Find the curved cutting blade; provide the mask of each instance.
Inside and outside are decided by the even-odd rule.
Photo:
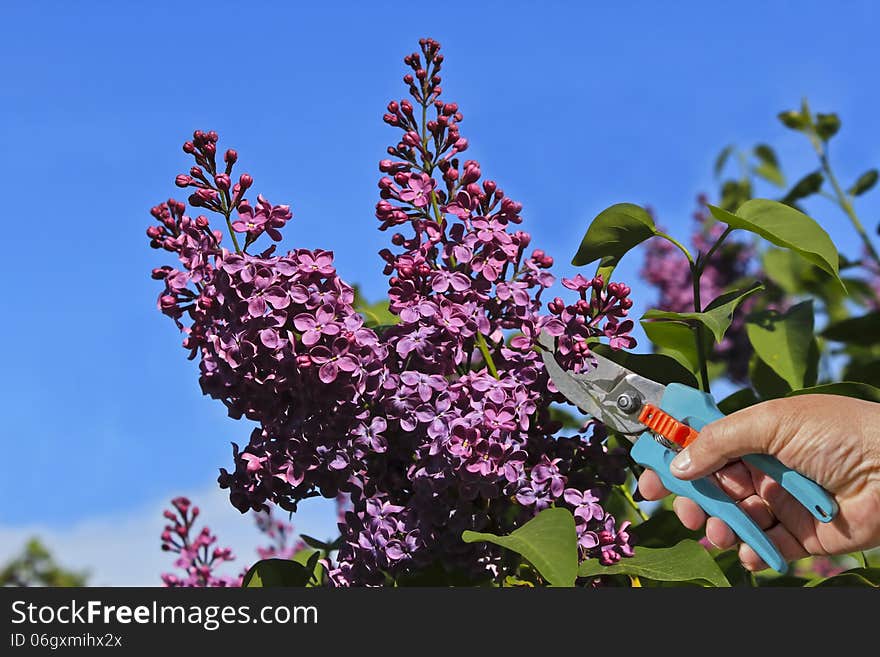
[[[659,406],[665,386],[645,378],[598,354],[592,353],[591,357],[596,366],[584,373],[574,373],[564,370],[557,362],[555,356],[554,338],[543,331],[538,342],[544,349],[541,356],[552,380],[561,394],[584,412],[596,418],[614,430],[627,435],[638,435],[648,428],[638,420],[639,411],[646,402]],[[618,399],[625,394],[631,402],[624,412],[618,404]]]

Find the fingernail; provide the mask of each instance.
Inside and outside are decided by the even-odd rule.
[[[670,470],[675,474],[685,474],[691,465],[690,457],[687,449],[684,449],[677,454],[670,464]]]

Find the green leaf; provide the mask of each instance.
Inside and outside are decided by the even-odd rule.
[[[606,285],[611,281],[612,274],[617,265],[618,261],[616,258],[607,256],[600,259],[594,276],[600,276]]]
[[[577,417],[575,416],[567,410],[556,406],[551,406],[549,409],[550,417],[551,421],[560,422],[563,428],[577,430],[581,428],[584,424],[585,420],[583,417]]]
[[[781,202],[785,204],[790,205],[799,200],[815,194],[819,192],[824,182],[824,176],[819,170],[806,175],[797,182],[787,193]]]
[[[774,151],[769,145],[763,144],[759,144],[753,149],[754,154],[761,163],[753,169],[754,174],[779,187],[785,187],[785,178],[780,169],[778,159]]]
[[[621,203],[612,206],[604,210],[593,219],[572,262],[576,266],[582,266],[602,258],[606,259],[605,266],[616,265],[622,256],[635,246],[657,234],[657,230],[649,213],[641,207],[633,204]]]
[[[787,127],[794,130],[804,130],[809,124],[809,119],[800,112],[793,110],[789,110],[778,113],[779,120]]]
[[[819,353],[813,333],[814,318],[813,313],[813,301],[809,300],[791,307],[785,314],[775,310],[766,310],[751,314],[746,321],[747,334],[757,356],[785,381],[793,390],[814,384]]]
[[[748,288],[741,290],[735,290],[726,293],[711,302],[702,313],[694,312],[678,313],[653,309],[648,311],[643,315],[642,320],[667,320],[679,322],[688,322],[695,321],[701,323],[712,332],[716,342],[720,343],[723,339],[726,331],[729,327],[736,307],[749,296],[764,288],[763,284],[756,282]]]
[[[670,383],[680,383],[693,387],[698,387],[697,379],[689,369],[670,356],[658,353],[648,354],[633,353],[621,350],[613,350],[608,345],[598,344],[593,346],[593,351],[644,377],[666,385]]]
[[[702,532],[688,529],[682,525],[674,511],[661,509],[653,514],[648,520],[632,526],[629,530],[637,537],[637,546],[652,548],[660,548],[669,547],[684,539],[698,540],[702,537]]]
[[[690,325],[682,322],[658,321],[641,321],[642,326],[648,338],[660,352],[674,359],[690,372],[695,373],[699,370],[699,361],[693,329]]]
[[[715,218],[733,227],[750,231],[759,235],[777,246],[793,250],[834,277],[845,291],[845,287],[839,276],[839,255],[833,242],[823,228],[808,216],[784,204],[764,199],[753,199],[744,203],[734,214],[714,206],[709,206],[711,212]]]
[[[305,534],[301,534],[300,537],[308,546],[317,550],[321,550],[327,552],[334,550],[332,543],[325,542]]]
[[[825,114],[817,113],[815,124],[816,133],[823,141],[827,141],[837,133],[841,126],[841,122],[837,114],[833,113]]]
[[[875,386],[880,386],[880,359],[872,359],[867,361],[852,359],[847,365],[844,371],[842,378],[846,381],[865,383]]]
[[[489,542],[503,547],[519,554],[531,563],[551,586],[568,587],[573,586],[577,575],[578,551],[574,517],[569,510],[562,508],[549,508],[542,511],[528,522],[507,536],[499,536],[487,533],[465,530],[462,535],[462,540],[467,543],[480,542]]]
[[[871,587],[876,588],[880,587],[880,568],[854,568],[824,579],[812,580],[804,586],[808,587],[851,586],[864,587]]]
[[[778,398],[786,396],[791,390],[789,384],[782,378],[768,365],[761,359],[757,355],[753,355],[749,364],[749,379],[762,400]]]
[[[751,580],[749,572],[742,566],[737,549],[729,549],[720,552],[714,556],[714,560],[732,586],[751,586]]]
[[[637,546],[634,550],[634,556],[622,559],[614,565],[602,566],[596,558],[582,562],[577,574],[582,577],[621,574],[636,576],[659,581],[672,582],[696,581],[708,585],[720,587],[729,587],[730,583],[707,551],[698,542],[691,540],[683,540],[671,548],[653,548]]]
[[[845,319],[831,324],[821,332],[822,337],[832,341],[864,346],[868,346],[880,343],[880,311],[874,311],[862,316]]]
[[[841,381],[843,382],[828,383],[800,389],[789,392],[786,396],[794,396],[808,394],[827,394],[851,397],[869,401],[880,402],[880,388],[864,383],[849,381]]]
[[[735,180],[730,180],[726,181],[722,184],[719,203],[722,208],[732,211],[751,198],[752,190],[750,181],[746,179],[741,181]]]
[[[242,582],[242,587],[306,587],[312,577],[313,570],[302,564],[291,560],[273,558],[259,561],[249,569]]]
[[[393,326],[399,322],[401,318],[389,311],[389,303],[386,299],[373,304],[356,307],[356,310],[363,315],[365,319],[364,326],[368,328],[374,328],[384,326]]]
[[[734,150],[734,145],[728,145],[721,150],[715,161],[713,169],[715,177],[719,177],[724,168],[725,165]]]
[[[868,191],[875,186],[878,180],[878,171],[875,169],[870,169],[861,175],[853,185],[846,191],[853,196],[858,196]]]
[[[729,415],[735,412],[756,404],[760,401],[751,388],[744,388],[731,394],[718,402],[718,409],[725,415]]]

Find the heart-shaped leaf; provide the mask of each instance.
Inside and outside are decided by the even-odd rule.
[[[699,372],[699,361],[693,328],[688,324],[683,322],[663,321],[646,321],[642,320],[641,324],[647,336],[659,351],[675,360],[691,373]]]
[[[653,309],[646,312],[643,316],[642,320],[668,320],[680,322],[690,322],[695,321],[702,324],[712,332],[716,342],[720,343],[732,320],[733,313],[739,304],[743,302],[747,297],[764,288],[763,284],[756,282],[744,290],[734,290],[723,294],[709,304],[703,312],[688,312],[678,313]]]
[[[623,203],[612,206],[604,210],[593,219],[584,236],[580,246],[572,261],[573,265],[582,266],[604,257],[604,267],[615,265],[626,252],[657,233],[654,221],[646,210],[638,205]]]
[[[666,385],[673,382],[687,385],[694,388],[698,387],[697,379],[689,369],[670,356],[659,353],[641,354],[611,349],[608,345],[598,344],[592,347],[593,351],[644,377]]]
[[[603,566],[596,558],[582,562],[577,573],[581,577],[621,574],[668,582],[695,581],[705,585],[720,587],[729,587],[730,583],[707,551],[696,541],[686,539],[669,548],[635,547],[633,558],[624,558],[611,566]]]
[[[880,568],[854,568],[830,577],[811,581],[804,586],[808,587],[851,586],[876,588],[880,587]]]
[[[873,311],[863,316],[845,319],[831,324],[820,334],[824,337],[833,341],[864,346],[870,346],[880,342],[880,311]]]
[[[550,508],[542,511],[528,522],[507,536],[501,536],[467,530],[463,532],[462,538],[465,543],[480,542],[487,542],[495,544],[517,553],[529,561],[551,586],[568,587],[573,586],[577,575],[578,563],[577,539],[574,518],[569,510],[562,508]]]
[[[737,209],[735,214],[715,206],[709,206],[711,214],[718,220],[734,228],[744,229],[759,235],[775,245],[793,250],[834,277],[845,291],[845,287],[839,276],[839,255],[833,242],[824,229],[810,217],[785,204],[765,199],[752,199],[744,203]]]
[[[813,333],[814,318],[812,300],[808,300],[794,306],[784,313],[773,310],[767,310],[752,314],[747,318],[746,327],[749,339],[758,357],[765,363],[794,390],[815,384],[819,353]]]
[[[789,392],[786,396],[792,396],[808,394],[827,394],[851,397],[869,401],[880,402],[880,388],[865,383],[849,381],[844,381],[840,382],[830,383],[800,389]]]
[[[273,558],[259,561],[249,569],[242,582],[242,587],[306,587],[313,575],[314,569],[292,560]]]

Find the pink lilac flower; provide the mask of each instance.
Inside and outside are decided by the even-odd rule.
[[[423,38],[419,51],[405,57],[409,98],[389,103],[383,120],[401,133],[380,164],[379,199],[375,212],[380,230],[391,230],[391,246],[378,253],[388,282],[388,308],[398,321],[391,326],[369,329],[354,306],[354,289],[337,276],[331,251],[299,249],[280,255],[272,247],[252,255],[250,232],[243,249],[225,249],[205,218],[190,220],[182,203],[171,201],[153,209],[159,223],[148,230],[152,245],[178,254],[183,269],[158,268],[153,277],[164,282],[158,305],[186,334],[184,346],[199,363],[202,392],[225,403],[230,416],[257,422],[246,445],[233,444],[231,470],[221,469],[219,482],[239,511],[260,510],[270,503],[293,512],[301,500],[315,496],[346,498],[337,562],[328,565],[329,582],[334,586],[379,585],[439,563],[477,579],[505,577],[507,566],[499,547],[460,540],[463,529],[508,533],[549,505],[565,506],[580,514],[581,558],[609,560],[630,554],[628,533],[607,513],[585,513],[589,503],[601,505],[610,487],[623,481],[625,459],[602,446],[603,428],[593,422],[582,436],[557,436],[561,424],[551,419],[551,405],[568,403],[552,386],[535,343],[543,328],[557,338],[561,364],[579,372],[591,367],[590,344],[605,336],[615,349],[632,347],[629,286],[578,275],[562,283],[579,297],[570,304],[554,298],[545,314],[543,292],[554,285],[553,258],[540,249],[529,250],[531,236],[520,229],[522,206],[484,175],[478,162],[460,157],[470,144],[459,132],[463,116],[457,104],[441,100],[439,43]],[[242,191],[254,183],[249,176],[227,190],[213,182],[215,133],[199,133],[184,148],[207,173],[199,183],[198,205],[219,213],[245,204]],[[276,208],[265,203],[238,216],[271,218]]]

